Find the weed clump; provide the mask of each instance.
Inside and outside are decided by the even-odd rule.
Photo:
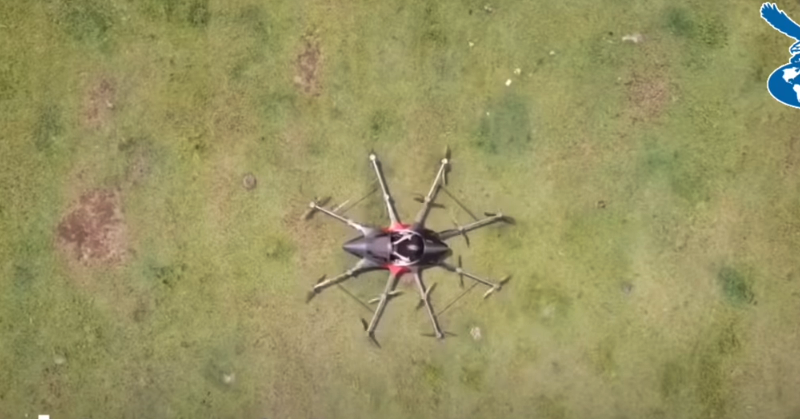
[[[665,14],[665,25],[667,30],[674,35],[695,42],[699,45],[714,49],[722,47],[727,44],[728,34],[728,29],[722,20],[716,16],[695,16],[685,9],[673,7],[667,10]]]
[[[738,305],[752,303],[754,302],[755,296],[752,290],[750,282],[742,273],[735,269],[730,267],[724,267],[719,272],[717,278],[719,283],[728,302]]]
[[[63,126],[61,122],[61,109],[54,105],[50,105],[42,108],[34,128],[33,137],[34,144],[37,150],[41,152],[48,150],[63,131]]]

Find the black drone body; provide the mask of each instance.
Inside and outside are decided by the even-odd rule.
[[[376,270],[388,270],[390,274],[383,293],[369,302],[378,304],[370,323],[363,322],[368,336],[374,340],[374,332],[389,299],[399,294],[395,289],[399,278],[405,274],[413,274],[421,299],[420,303],[426,307],[434,330],[434,336],[440,339],[445,338],[430,302],[430,293],[433,287],[426,288],[421,275],[424,269],[438,267],[472,279],[489,288],[484,298],[501,289],[508,277],[496,283],[463,271],[460,266],[453,266],[445,261],[453,254],[445,242],[449,239],[468,232],[496,222],[513,223],[513,219],[502,214],[487,213],[485,218],[466,225],[438,232],[426,228],[425,222],[431,208],[440,205],[433,202],[446,179],[449,164],[449,149],[442,160],[435,180],[427,196],[417,199],[423,206],[411,224],[405,224],[400,221],[383,175],[376,153],[370,153],[369,157],[377,177],[390,220],[389,227],[382,228],[360,224],[337,213],[338,208],[330,210],[322,207],[323,203],[316,201],[310,203],[306,218],[317,211],[321,212],[346,224],[359,232],[359,236],[345,243],[343,249],[360,259],[355,266],[336,277],[320,280],[309,294],[309,300],[324,289],[365,272]]]
[[[377,231],[369,235],[354,238],[343,245],[343,249],[349,253],[360,258],[367,259],[371,262],[380,266],[399,271],[415,267],[434,266],[443,261],[452,254],[448,246],[441,240],[435,232],[424,228],[416,228],[400,225],[398,229],[391,228]]]

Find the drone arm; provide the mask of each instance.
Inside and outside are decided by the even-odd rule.
[[[461,275],[463,275],[480,283],[488,287],[492,290],[499,290],[501,287],[501,285],[487,280],[472,274],[465,271],[461,267],[456,267],[445,262],[441,262],[437,265],[451,272]]]
[[[491,224],[501,220],[504,218],[503,214],[495,214],[480,220],[471,223],[464,226],[460,226],[455,229],[451,229],[443,231],[439,233],[439,239],[443,241],[470,231],[472,231]]]
[[[420,293],[421,298],[425,306],[429,316],[431,322],[434,329],[434,334],[438,339],[442,339],[444,335],[441,330],[437,319],[430,302],[430,292],[433,288],[432,287],[427,289],[426,288],[421,276],[421,272],[415,272],[414,276],[416,284]]]
[[[373,167],[375,171],[380,184],[385,204],[387,208],[388,214],[392,225],[398,224],[400,220],[395,209],[392,196],[389,192],[387,185],[380,166],[380,163],[375,153],[371,153],[369,156]]]
[[[393,273],[390,273],[384,291],[380,296],[378,301],[378,305],[366,330],[369,337],[374,339],[374,332],[382,316],[389,299],[392,295],[392,293],[397,283],[399,276]]]
[[[341,222],[346,224],[352,228],[358,230],[362,235],[366,235],[370,232],[369,228],[354,221],[346,217],[344,217],[319,205],[315,202],[311,202],[309,206],[312,210],[321,212]]]
[[[441,185],[441,180],[442,180],[449,162],[447,158],[443,158],[436,177],[428,193],[424,199],[422,208],[416,217],[415,222],[416,225],[424,225],[425,220],[434,201]]]
[[[356,265],[339,275],[325,280],[315,285],[313,289],[314,294],[320,293],[324,289],[341,282],[349,278],[354,277],[369,270],[374,269],[376,265],[365,259],[361,259]]]

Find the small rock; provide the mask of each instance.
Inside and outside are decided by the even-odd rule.
[[[549,53],[549,55],[554,56],[556,54],[554,50],[551,50]]]
[[[487,13],[493,13],[494,9],[489,5],[488,4],[484,6],[484,11]]]
[[[629,282],[624,282],[621,287],[621,289],[624,294],[628,295],[632,292],[633,288],[633,284],[632,284]]]
[[[244,176],[242,181],[243,187],[247,190],[252,190],[256,187],[257,183],[257,181],[254,175],[250,173],[249,173]]]
[[[470,48],[474,47],[475,43],[474,45],[474,42],[470,41],[468,44]]]
[[[55,355],[53,361],[55,364],[56,365],[64,365],[66,362],[66,357],[62,355]]]
[[[228,385],[232,384],[235,380],[235,374],[233,373],[229,373],[231,374],[223,374],[222,376],[222,380],[224,384]]]
[[[506,86],[510,86],[512,82],[512,80],[510,79],[508,79],[505,84]]]
[[[633,33],[635,34],[631,34],[623,36],[622,39],[623,42],[632,42],[636,44],[640,43],[644,40],[642,35],[639,33]]]
[[[606,202],[603,200],[599,200],[598,202],[597,200],[596,206],[597,208],[602,209],[606,208]]]
[[[521,74],[521,70],[520,68],[516,68],[514,71],[515,76],[516,75],[520,75]]]
[[[475,326],[470,330],[470,334],[475,341],[477,341],[481,339],[482,338],[481,331],[479,327]]]

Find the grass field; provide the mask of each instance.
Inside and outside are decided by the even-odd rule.
[[[215,418],[800,418],[800,258],[800,136],[795,132],[797,111],[772,100],[765,87],[768,74],[788,61],[791,40],[768,26],[758,15],[761,2],[582,0],[559,2],[494,0],[353,2],[237,0],[4,0],[0,12],[0,418]],[[339,247],[354,232],[328,218],[299,219],[312,197],[332,195],[334,204],[363,195],[375,180],[366,154],[373,148],[380,156],[402,218],[416,214],[414,193],[428,191],[446,144],[454,151],[448,188],[474,213],[500,210],[517,218],[517,226],[492,226],[450,243],[469,271],[495,278],[514,275],[504,290],[483,301],[478,288],[441,315],[441,326],[457,335],[440,342],[420,335],[431,328],[413,287],[391,302],[376,334],[382,349],[369,344],[358,319],[372,315],[335,287],[306,304],[305,297],[319,275],[343,272],[356,261]],[[441,309],[461,292],[457,276],[433,270],[425,278],[438,284],[432,303]],[[343,284],[360,300],[380,294],[386,275],[374,272]],[[446,209],[433,210],[431,228],[446,229],[471,217],[441,193]],[[379,194],[347,213],[364,222],[387,224]],[[800,6],[786,1],[778,6],[800,20]],[[253,190],[242,186],[248,172],[258,180]],[[641,43],[622,42],[622,36],[641,33]],[[469,336],[473,326],[482,330],[480,341]]]

